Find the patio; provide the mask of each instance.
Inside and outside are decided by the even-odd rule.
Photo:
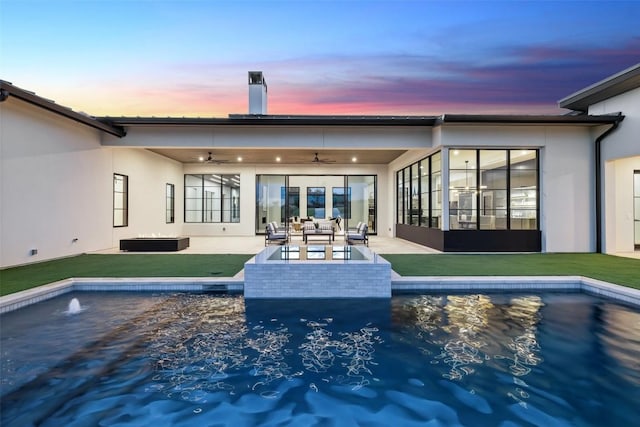
[[[264,236],[250,236],[206,237],[190,236],[190,246],[178,253],[183,254],[258,254],[264,247]],[[439,251],[414,243],[398,238],[394,238],[378,236],[369,236],[369,249],[376,253],[383,254],[418,254],[441,253]],[[108,254],[123,253],[117,247],[93,253]],[[336,240],[331,244],[338,245],[346,244],[343,235],[336,235]],[[299,235],[293,237],[292,244],[303,245],[302,237]]]

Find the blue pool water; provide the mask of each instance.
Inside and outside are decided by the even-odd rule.
[[[389,300],[245,300],[240,296],[160,294],[72,293],[1,316],[1,426],[257,426],[610,426],[636,426],[640,415],[640,314],[638,310],[583,294],[398,295]],[[67,314],[68,302],[76,296],[83,309],[77,314]]]

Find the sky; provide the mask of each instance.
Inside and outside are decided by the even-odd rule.
[[[96,116],[219,117],[248,113],[248,71],[263,71],[268,87],[268,114],[368,115],[513,114],[559,114],[567,111],[557,107],[557,101],[606,77],[640,62],[640,1],[560,1],[302,0],[293,1],[151,0],[0,0],[0,78],[72,109]]]

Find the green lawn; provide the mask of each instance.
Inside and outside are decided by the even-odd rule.
[[[108,254],[103,255],[91,254],[55,260],[0,270],[0,295],[5,295],[59,280],[72,277],[232,277],[244,268],[244,264],[253,255],[231,255],[225,254],[208,255],[192,254],[188,255],[176,254]]]
[[[382,256],[392,263],[392,268],[402,276],[461,276],[580,275],[640,289],[640,260],[597,254],[489,254],[485,255],[449,254],[391,254]],[[67,258],[0,270],[0,295],[5,295],[70,277],[232,277],[242,269],[245,263],[252,255],[123,254],[97,255],[93,254]]]
[[[423,255],[424,254],[381,255],[392,263],[392,269],[402,276],[512,276],[579,275],[640,289],[640,260],[600,254],[564,254],[547,253],[543,254],[445,254]]]

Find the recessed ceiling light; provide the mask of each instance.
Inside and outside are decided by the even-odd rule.
[[[357,158],[356,157],[352,157],[351,161],[352,159],[352,162],[357,162]]]
[[[238,156],[237,159],[238,162],[240,162],[244,159],[240,156]]]
[[[197,159],[202,162],[203,160],[204,162],[204,157],[202,156],[201,156]]]
[[[276,157],[276,162],[280,162],[281,160],[281,158],[280,157]]]

